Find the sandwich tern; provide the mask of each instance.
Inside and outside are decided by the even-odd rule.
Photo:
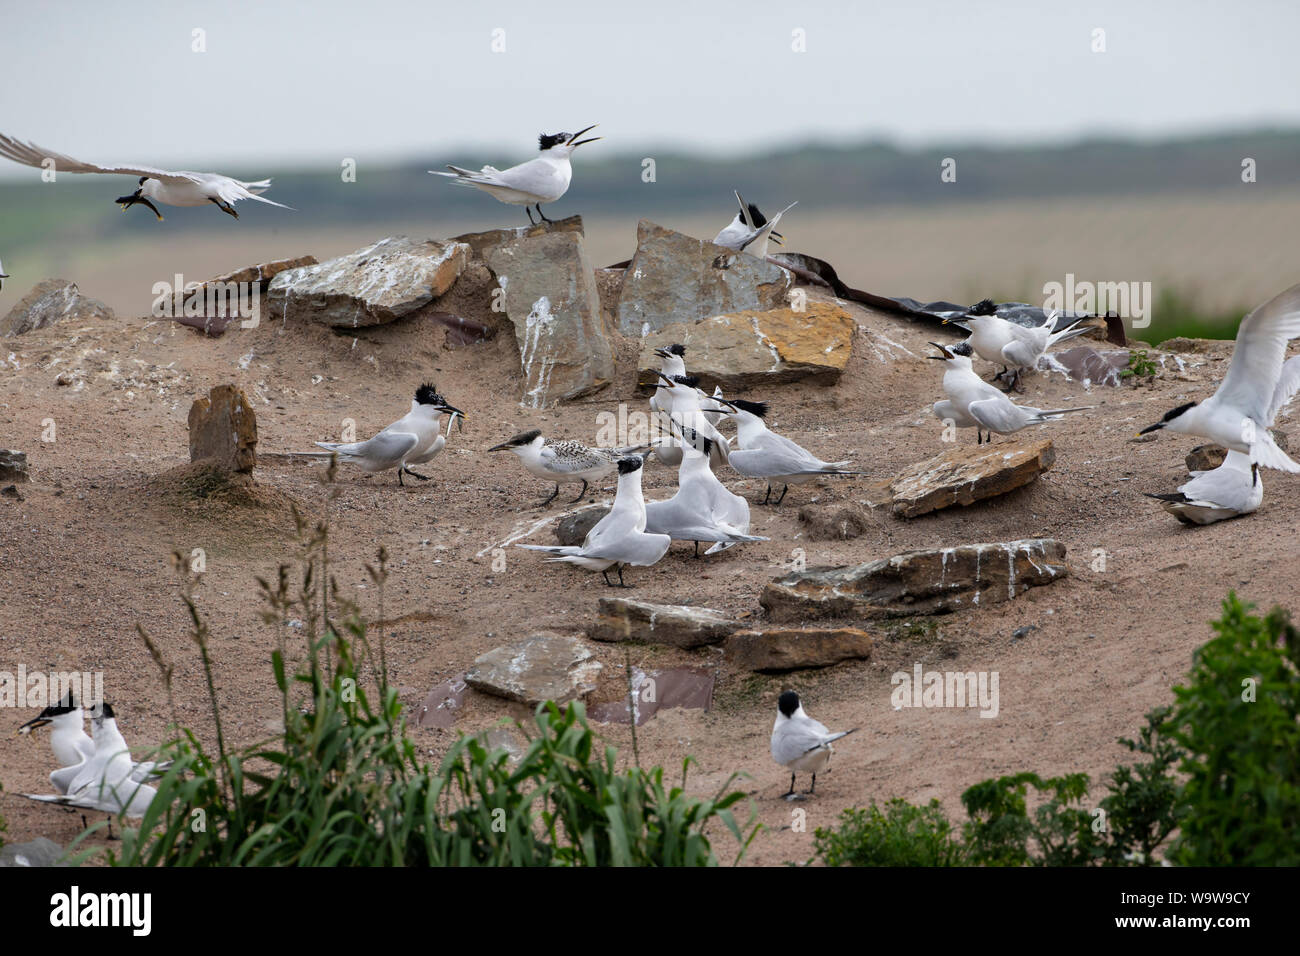
[[[84,711],[71,692],[67,691],[59,701],[44,708],[39,715],[18,728],[18,734],[28,734],[43,726],[50,726],[50,745],[59,767],[48,776],[58,794],[66,794],[72,782],[84,767],[85,761],[93,756],[95,747],[93,739],[84,732]],[[132,763],[130,775],[135,782],[145,782],[164,773],[168,767],[151,761]]]
[[[1014,404],[1005,393],[981,379],[973,370],[971,359],[966,355],[931,342],[942,354],[928,358],[946,361],[942,385],[949,400],[935,403],[933,413],[942,421],[952,421],[957,428],[976,427],[978,444],[982,443],[984,430],[990,433],[1011,434],[1027,426],[1058,420],[1068,413],[1090,409],[1094,406],[1074,407],[1048,410]]]
[[[1277,446],[1268,428],[1279,409],[1296,389],[1288,380],[1299,373],[1283,361],[1288,340],[1300,335],[1300,284],[1296,284],[1250,312],[1241,322],[1227,373],[1216,392],[1204,402],[1184,404],[1166,413],[1162,420],[1137,432],[1139,436],[1161,430],[1199,436],[1248,456],[1254,480],[1260,467],[1300,473],[1300,466]]]
[[[1237,450],[1229,450],[1222,464],[1214,469],[1193,471],[1191,479],[1179,487],[1175,494],[1147,494],[1162,502],[1165,509],[1186,524],[1204,525],[1254,512],[1260,507],[1263,497],[1263,483],[1247,454]],[[1300,355],[1289,358],[1283,365],[1264,424],[1271,428],[1278,412],[1291,401],[1300,385]]]
[[[751,224],[748,232],[739,238],[736,245],[729,247],[750,254],[760,259],[766,259],[768,252],[769,242],[774,233],[774,228],[785,213],[798,204],[796,200],[787,206],[770,219],[761,224]]]
[[[3,264],[4,263],[0,262],[0,290],[2,290],[4,284],[2,280],[11,277],[3,272]]]
[[[271,179],[254,182],[243,182],[220,174],[185,171],[168,171],[148,166],[127,164],[104,166],[85,162],[0,134],[0,155],[21,164],[43,169],[46,160],[53,160],[56,171],[77,174],[92,173],[140,176],[137,188],[133,193],[115,200],[125,210],[136,204],[144,205],[153,211],[160,222],[164,218],[153,202],[182,207],[202,206],[211,203],[236,219],[239,215],[232,206],[236,202],[249,199],[287,209],[292,208],[264,198],[259,194],[271,188]]]
[[[1036,369],[1040,358],[1054,345],[1087,332],[1090,328],[1078,326],[1079,319],[1058,331],[1052,331],[1053,315],[1049,313],[1043,325],[1031,328],[1003,319],[994,314],[995,304],[987,298],[973,306],[963,319],[944,318],[943,325],[961,321],[970,329],[969,343],[977,356],[1004,367],[996,378],[1012,375],[1008,386],[1018,390],[1023,369]]]
[[[726,464],[730,449],[730,440],[720,432],[710,419],[709,414],[715,412],[728,413],[732,407],[731,403],[724,399],[709,396],[699,388],[699,377],[683,375],[668,376],[660,372],[661,381],[655,396],[659,399],[658,414],[667,417],[670,430],[677,429],[693,430],[711,441],[709,457],[711,468]],[[654,452],[662,463],[671,467],[679,467],[681,460],[681,448],[677,438],[672,434],[662,437],[655,443]]]
[[[349,443],[315,442],[345,463],[356,465],[366,471],[373,473],[397,468],[399,476],[399,485],[404,484],[402,476],[407,473],[420,480],[429,480],[429,476],[411,470],[410,465],[429,462],[445,447],[446,439],[442,436],[440,425],[442,413],[449,412],[448,435],[456,419],[466,417],[462,411],[448,404],[431,383],[426,383],[417,388],[409,413],[365,441]],[[329,457],[318,453],[311,457]]]
[[[682,457],[676,494],[670,499],[646,503],[646,532],[667,534],[674,540],[694,541],[695,557],[699,556],[699,542],[714,542],[705,555],[717,553],[739,543],[770,540],[764,537],[748,535],[750,516],[747,501],[726,489],[711,470],[708,459],[710,440],[688,429],[683,436]]]
[[[562,197],[569,187],[572,174],[570,156],[578,146],[599,140],[604,137],[578,138],[599,124],[595,124],[575,133],[540,134],[539,139],[540,157],[501,171],[487,164],[478,172],[448,164],[450,172],[428,171],[433,174],[452,178],[456,184],[473,187],[487,192],[503,203],[525,206],[531,224],[535,224],[530,206],[536,209],[543,222],[551,222],[541,210],[541,204],[554,202]]]
[[[624,566],[651,566],[660,560],[668,550],[672,539],[668,534],[647,533],[646,507],[642,496],[641,477],[644,460],[642,456],[632,455],[618,460],[618,486],[612,509],[589,532],[581,546],[557,546],[515,545],[521,548],[538,551],[551,555],[549,560],[569,563],[592,570],[600,571],[607,585],[613,586],[607,574],[612,567],[617,569],[620,587],[626,587],[623,577]]]
[[[799,484],[830,475],[859,475],[863,472],[848,469],[850,461],[829,462],[821,460],[791,440],[771,431],[764,420],[768,410],[767,403],[734,399],[729,401],[734,408],[727,413],[737,420],[737,449],[730,452],[728,458],[731,467],[744,477],[768,479],[767,493],[761,504],[769,503],[773,482],[783,483],[783,489],[775,505],[782,503],[790,484]]]
[[[832,743],[856,731],[858,727],[845,732],[831,733],[824,725],[808,716],[802,707],[797,693],[788,689],[779,696],[778,713],[771,736],[770,747],[773,760],[792,772],[790,790],[784,795],[786,799],[795,799],[795,779],[798,772],[811,773],[812,779],[808,794],[814,794],[816,774],[827,765],[833,750]]]
[[[80,765],[79,771],[69,784],[66,794],[52,795],[25,795],[34,801],[134,817],[141,817],[157,792],[153,787],[133,779],[134,764],[125,740],[117,726],[113,707],[104,701],[91,716],[94,751]]]
[[[717,234],[713,240],[714,244],[738,251],[742,250],[747,243],[752,241],[758,229],[766,225],[767,221],[756,205],[751,203],[746,204],[737,189],[734,194],[739,204],[740,210],[732,221]],[[780,233],[771,232],[771,239],[781,245],[783,237]]]
[[[647,446],[632,446],[624,448],[609,448],[591,447],[573,440],[545,439],[539,429],[535,429],[518,434],[503,442],[488,449],[489,452],[508,450],[516,454],[529,472],[540,478],[556,483],[555,492],[541,503],[542,508],[558,497],[561,483],[582,482],[582,489],[579,495],[569,503],[577,503],[586,495],[590,482],[597,481],[612,473],[619,465],[620,460]]]

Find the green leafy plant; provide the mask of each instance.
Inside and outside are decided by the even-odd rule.
[[[845,809],[841,814],[836,828],[817,828],[814,833],[814,854],[830,866],[956,866],[964,863],[964,851],[937,799],[924,806],[916,806],[895,797],[881,808],[873,801],[870,807]]]
[[[970,862],[979,865],[1002,866],[1037,865],[1052,866],[1085,865],[1101,855],[1098,838],[1092,827],[1093,816],[1082,805],[1088,791],[1088,775],[1077,773],[1046,779],[1027,772],[984,781],[966,790],[961,797],[969,818],[964,827],[963,834]],[[1032,815],[1028,812],[1026,798],[1029,787],[1048,798],[1036,807]]]
[[[1159,366],[1151,360],[1147,350],[1130,350],[1128,366],[1119,372],[1120,379],[1131,379],[1134,383],[1145,380],[1149,382],[1154,379],[1159,370]]]

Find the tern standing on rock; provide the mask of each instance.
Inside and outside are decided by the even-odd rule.
[[[850,461],[826,462],[816,457],[793,441],[769,430],[764,420],[768,410],[767,403],[736,399],[729,402],[735,408],[730,413],[737,422],[737,449],[729,453],[728,460],[733,469],[745,477],[768,479],[767,493],[761,504],[768,504],[774,482],[783,484],[782,492],[775,504],[781,505],[790,484],[800,484],[831,475],[859,475],[859,471],[847,470]]]
[[[1162,420],[1139,431],[1139,436],[1162,430],[1199,436],[1248,456],[1254,479],[1260,467],[1300,473],[1300,466],[1276,445],[1269,429],[1278,410],[1296,389],[1287,379],[1297,373],[1291,363],[1283,364],[1287,341],[1300,335],[1300,284],[1296,284],[1251,312],[1240,323],[1228,372],[1216,392],[1204,402],[1184,404],[1166,413]]]
[[[464,413],[447,403],[430,382],[417,388],[409,413],[366,441],[347,443],[315,442],[331,454],[336,454],[342,462],[355,465],[370,473],[398,469],[399,485],[404,484],[402,476],[408,474],[421,480],[429,480],[429,476],[412,471],[410,465],[428,462],[444,448],[446,440],[441,434],[440,421],[443,412],[453,413],[448,425],[448,434],[457,416],[464,419]],[[312,457],[329,457],[318,453]]]
[[[487,165],[477,172],[448,164],[450,172],[428,171],[433,174],[452,178],[456,184],[473,187],[487,192],[503,203],[525,206],[531,224],[535,224],[531,208],[536,209],[543,222],[551,222],[541,210],[541,204],[554,202],[562,197],[569,187],[572,174],[570,158],[577,146],[604,138],[596,137],[580,140],[581,136],[599,124],[595,124],[575,133],[540,134],[539,139],[540,157],[503,170]]]
[[[220,174],[183,171],[168,171],[142,165],[120,164],[104,166],[80,161],[0,134],[0,155],[18,163],[39,168],[48,168],[45,161],[50,160],[56,173],[84,174],[89,173],[130,175],[140,177],[136,191],[115,200],[125,210],[136,204],[144,205],[153,211],[160,222],[164,218],[153,202],[182,207],[192,207],[213,204],[232,217],[239,218],[232,204],[244,200],[253,200],[286,209],[291,208],[261,197],[260,193],[270,188],[272,181],[243,182]]]
[[[832,751],[831,743],[856,731],[859,728],[832,734],[824,725],[808,716],[802,708],[798,694],[789,690],[781,694],[778,703],[778,713],[771,736],[770,747],[773,759],[780,765],[791,771],[791,789],[784,795],[786,799],[795,799],[795,779],[798,772],[811,773],[812,779],[808,794],[814,794],[816,774],[828,764]]]
[[[647,518],[641,485],[643,458],[637,454],[618,460],[618,488],[612,508],[589,532],[581,546],[554,546],[516,545],[523,549],[540,551],[552,556],[549,560],[569,563],[601,572],[607,585],[613,586],[607,574],[612,567],[617,569],[620,587],[626,587],[623,577],[623,566],[650,566],[658,562],[668,550],[672,539],[668,534],[646,533]]]

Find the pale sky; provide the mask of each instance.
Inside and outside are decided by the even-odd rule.
[[[1300,61],[1293,49],[1300,32],[1300,5],[1283,0],[1090,2],[930,0],[870,3],[674,0],[549,2],[420,2],[416,0],[319,0],[313,3],[89,2],[32,3],[3,0],[0,39],[0,131],[85,160],[206,169],[288,164],[336,168],[344,156],[364,164],[397,161],[505,165],[530,156],[538,131],[572,131],[598,121],[606,141],[586,149],[653,154],[657,148],[721,153],[876,136],[907,143],[1055,142],[1099,133],[1149,137],[1266,125],[1300,126]],[[206,53],[192,52],[194,29],[205,30]],[[1091,52],[1095,28],[1105,30],[1105,53]],[[493,30],[504,30],[505,53],[492,52]],[[804,31],[807,52],[793,52],[794,30]],[[0,177],[21,174],[21,167],[0,160]]]

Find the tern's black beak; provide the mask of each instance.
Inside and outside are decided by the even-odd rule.
[[[1164,428],[1166,423],[1167,422],[1162,421],[1154,424],[1143,429],[1137,433],[1137,437],[1151,433]]]
[[[677,383],[675,382],[668,376],[659,370],[654,370],[655,375],[661,380],[657,385],[658,387],[671,389],[677,387]]]
[[[671,353],[668,352],[666,348],[660,347],[653,350],[653,354],[662,358],[667,358]]]
[[[509,442],[504,442],[492,447],[487,450],[490,452],[494,452],[502,450],[507,450],[513,447]]]
[[[136,204],[141,204],[145,205],[155,213],[158,221],[163,221],[164,218],[155,205],[148,199],[138,193],[119,198],[114,201],[121,205],[124,211]]]
[[[436,406],[439,411],[454,413],[458,415],[463,419],[467,418],[466,414],[459,409],[444,402],[440,405]]]
[[[567,145],[571,148],[576,148],[576,146],[602,139],[604,137],[594,137],[579,141],[578,138],[595,127],[599,124],[594,124],[572,135]]]
[[[17,731],[18,734],[26,734],[40,727],[50,724],[51,720],[42,716],[38,716],[19,727]]]
[[[929,344],[939,350],[943,354],[927,356],[927,358],[946,361],[954,357],[952,353],[943,346],[929,341]]]

